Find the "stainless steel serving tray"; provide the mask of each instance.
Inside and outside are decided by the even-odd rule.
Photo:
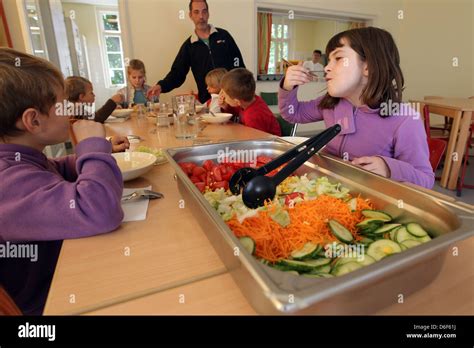
[[[374,203],[376,207],[389,213],[400,222],[416,221],[423,225],[434,239],[429,242],[390,257],[340,277],[313,279],[278,271],[262,264],[242,248],[236,237],[179,166],[180,162],[201,162],[208,159],[216,160],[220,151],[232,150],[239,151],[255,151],[259,155],[277,156],[294,146],[280,139],[272,139],[222,143],[184,148],[172,148],[165,151],[169,161],[176,171],[179,190],[220,257],[255,310],[263,314],[371,314],[384,307],[397,302],[401,294],[405,297],[429,284],[439,272],[450,245],[474,235],[474,211],[469,206],[447,200],[406,185],[369,173],[332,156],[322,154],[314,156],[297,171],[298,175],[313,172],[318,176],[327,176],[331,182],[339,182],[350,189],[352,194],[360,194]]]

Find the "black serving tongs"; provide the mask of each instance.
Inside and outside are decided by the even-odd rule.
[[[276,191],[276,186],[280,183],[329,142],[341,131],[341,126],[337,124],[314,136],[261,167],[257,169],[248,167],[240,169],[232,176],[229,185],[232,193],[239,194],[242,190],[242,198],[245,205],[250,208],[256,208],[263,205],[266,200],[274,198]],[[292,161],[281,169],[277,174],[270,178],[264,175],[290,161]]]

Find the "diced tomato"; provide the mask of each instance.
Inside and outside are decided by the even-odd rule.
[[[219,168],[222,175],[226,174],[227,172],[227,166],[223,164],[219,165],[218,168]]]
[[[193,171],[193,170],[196,166],[196,164],[191,162],[183,162],[178,164],[180,165],[180,166],[187,175],[191,175]]]
[[[217,181],[219,182],[215,182],[213,186],[214,189],[223,188],[226,190],[228,190],[229,186],[229,183],[226,181]]]
[[[212,171],[214,178],[215,181],[222,181],[222,176],[221,171],[219,167],[214,167],[212,170]]]
[[[232,177],[233,173],[227,172],[226,174],[222,174],[222,179],[225,181],[230,181],[231,177]]]
[[[206,177],[206,182],[205,180],[206,186],[210,186],[208,187],[212,188],[212,185],[214,181],[210,172],[207,172]]]
[[[208,173],[204,171],[204,173],[199,176],[201,182],[206,182],[207,174]]]
[[[260,155],[262,156],[257,156],[257,164],[259,164],[263,165],[273,160],[271,157]]]
[[[204,182],[198,182],[194,184],[196,185],[195,186],[201,191],[199,192],[204,192],[205,190],[205,186],[206,186]]]
[[[206,173],[206,170],[202,167],[197,166],[193,168],[192,172],[192,176],[199,177],[201,177],[199,176]]]
[[[304,194],[299,192],[293,192],[285,197],[285,205],[290,205],[290,202],[294,199],[298,197],[304,198]]]
[[[213,161],[211,160],[208,160],[204,161],[204,162],[202,166],[206,171],[211,171],[212,169],[215,165]]]
[[[201,178],[195,176],[191,176],[190,179],[193,183],[197,183],[202,181]]]

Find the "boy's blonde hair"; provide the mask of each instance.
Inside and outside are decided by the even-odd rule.
[[[217,68],[208,72],[205,78],[206,85],[210,87],[217,88],[221,88],[221,81],[223,77],[227,72],[227,69],[223,68]]]
[[[221,84],[222,89],[232,98],[247,102],[249,102],[253,99],[255,95],[256,85],[254,77],[252,73],[248,70],[244,68],[236,68],[227,73],[222,79]]]
[[[43,114],[48,114],[50,109],[57,101],[57,96],[58,90],[64,90],[64,79],[61,73],[56,67],[46,60],[11,49],[2,47],[0,53],[0,138],[4,138],[8,136],[16,136],[23,132],[16,127],[16,122],[20,119],[25,110],[29,108],[34,108]]]
[[[78,76],[71,76],[65,79],[65,89],[66,99],[71,102],[78,102],[80,95],[86,93],[86,88],[89,84],[92,88],[92,82],[82,77]]]
[[[127,68],[127,75],[130,75],[132,70],[137,70],[142,71],[145,76],[146,76],[146,72],[144,63],[141,60],[137,59],[131,59]]]

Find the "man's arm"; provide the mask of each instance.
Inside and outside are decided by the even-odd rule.
[[[170,91],[181,86],[184,82],[189,71],[190,67],[190,59],[188,51],[188,39],[184,42],[179,51],[173,63],[170,71],[164,79],[158,82],[161,87],[161,92],[165,93]]]

